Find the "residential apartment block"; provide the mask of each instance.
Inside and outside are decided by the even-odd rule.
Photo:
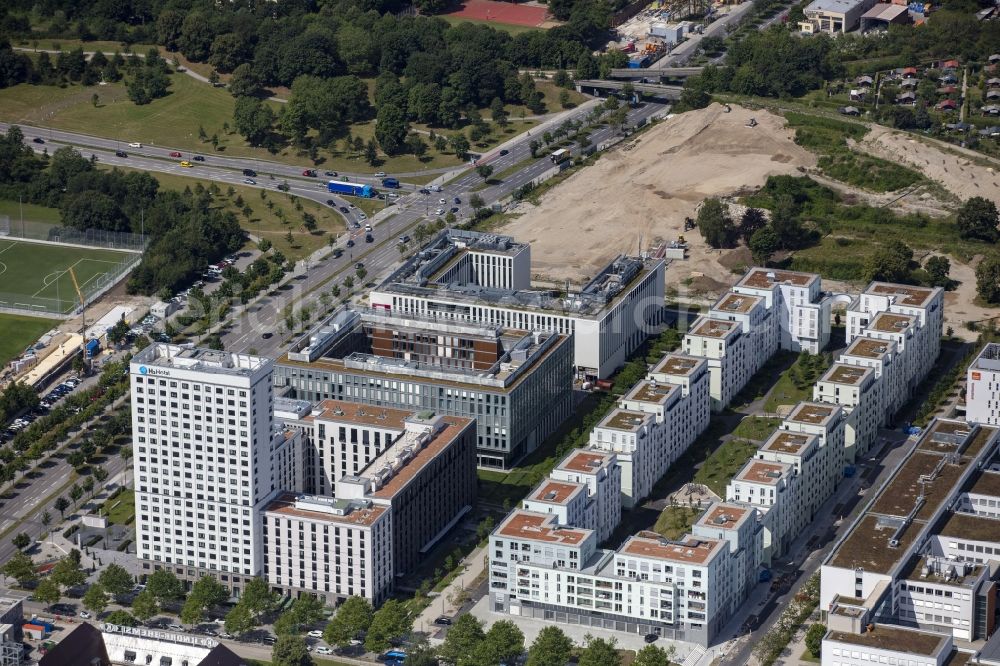
[[[274,494],[272,448],[285,443],[285,434],[272,429],[272,362],[261,357],[157,343],[137,353],[130,362],[137,556],[145,573],[164,568],[189,581],[210,573],[238,594],[246,580],[262,571],[261,513]]]
[[[570,453],[557,464],[548,478],[533,490],[521,504],[525,509],[532,512],[555,514],[560,525],[584,528],[594,532],[599,543],[608,539],[620,521],[622,504],[621,487],[621,469],[614,454],[586,449],[580,449]]]
[[[373,420],[381,417],[387,421],[381,432],[389,434],[380,452],[359,468],[345,473],[335,483],[332,496],[283,493],[267,506],[264,513],[265,577],[271,587],[284,593],[315,593],[332,605],[349,596],[363,596],[378,604],[390,593],[395,577],[411,572],[444,532],[470,510],[476,494],[475,429],[472,419],[421,413],[402,414],[397,410],[359,414],[360,405],[325,403],[319,415],[338,409],[336,430],[327,437],[324,431],[328,421],[313,421],[317,436],[306,439],[306,448],[330,447],[348,451],[367,448],[360,441],[350,442],[351,411],[360,432],[368,432]],[[342,440],[340,427],[346,429]]]
[[[531,289],[530,247],[507,236],[450,229],[442,231],[427,247],[407,261],[370,294],[370,306],[404,317],[414,315],[529,331],[553,332],[573,337],[573,361],[582,379],[602,379],[609,376],[626,361],[661,321],[665,291],[665,261],[619,256],[602,269],[582,288],[557,295],[550,290]]]
[[[972,654],[952,652],[952,640],[966,642],[986,639],[995,632],[997,588],[993,573],[1000,564],[1000,520],[994,517],[1000,494],[997,472],[992,471],[1000,442],[1000,430],[956,420],[935,419],[914,443],[848,530],[836,543],[821,567],[821,607],[826,613],[829,630],[823,646],[823,664],[858,664],[871,661],[871,655],[900,663],[939,664],[969,662]]]
[[[806,351],[815,355],[826,348],[830,335],[832,299],[823,293],[819,276],[815,274],[755,267],[750,269],[732,289],[735,293],[755,295],[764,298],[766,308],[774,312],[774,325],[779,331],[778,348],[795,352]]]
[[[625,506],[631,507],[650,494],[654,485],[706,427],[709,421],[709,379],[708,364],[702,359],[669,353],[654,368],[647,379],[636,384],[618,403],[618,407],[606,416],[591,432],[590,448],[615,453],[618,465],[622,471],[622,493]]]
[[[413,315],[400,316],[381,310],[339,310],[301,338],[276,362],[274,385],[287,396],[316,402],[331,399],[410,411],[430,410],[438,414],[475,418],[478,431],[478,464],[502,469],[532,451],[570,415],[573,374],[572,336],[554,333],[535,332]]]
[[[987,343],[969,367],[967,373],[966,404],[966,416],[968,421],[990,425],[1000,425],[1000,343]]]

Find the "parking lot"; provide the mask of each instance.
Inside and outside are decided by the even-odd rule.
[[[0,442],[10,441],[17,433],[26,428],[38,418],[47,413],[68,395],[79,386],[81,380],[76,377],[72,377],[57,385],[41,396],[37,406],[24,415],[14,420],[0,435]],[[77,412],[80,408],[74,408]]]

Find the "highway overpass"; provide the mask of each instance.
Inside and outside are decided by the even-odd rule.
[[[652,98],[673,101],[678,100],[683,89],[681,86],[672,86],[655,83],[628,82],[609,80],[579,80],[574,83],[578,92],[601,96],[606,95],[608,91],[621,91],[626,84],[630,84],[635,92],[639,93]]]
[[[618,79],[648,79],[653,82],[659,79],[668,79],[685,78],[689,76],[700,74],[703,68],[701,67],[665,67],[663,68],[643,68],[639,69],[625,68],[617,68],[610,71],[611,78]]]

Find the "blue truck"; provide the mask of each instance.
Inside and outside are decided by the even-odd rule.
[[[387,188],[396,189],[400,189],[400,183],[398,179],[391,177],[387,178],[383,178],[381,182],[383,187]]]
[[[332,193],[343,194],[368,198],[374,197],[374,191],[371,185],[330,180],[327,184],[328,191]]]

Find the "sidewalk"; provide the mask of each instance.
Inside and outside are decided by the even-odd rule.
[[[426,632],[432,632],[435,627],[434,620],[440,616],[453,616],[459,611],[461,604],[454,603],[464,590],[470,590],[476,578],[485,572],[488,555],[486,547],[478,547],[462,560],[461,565],[465,570],[439,593],[414,621],[413,627],[415,631]]]

